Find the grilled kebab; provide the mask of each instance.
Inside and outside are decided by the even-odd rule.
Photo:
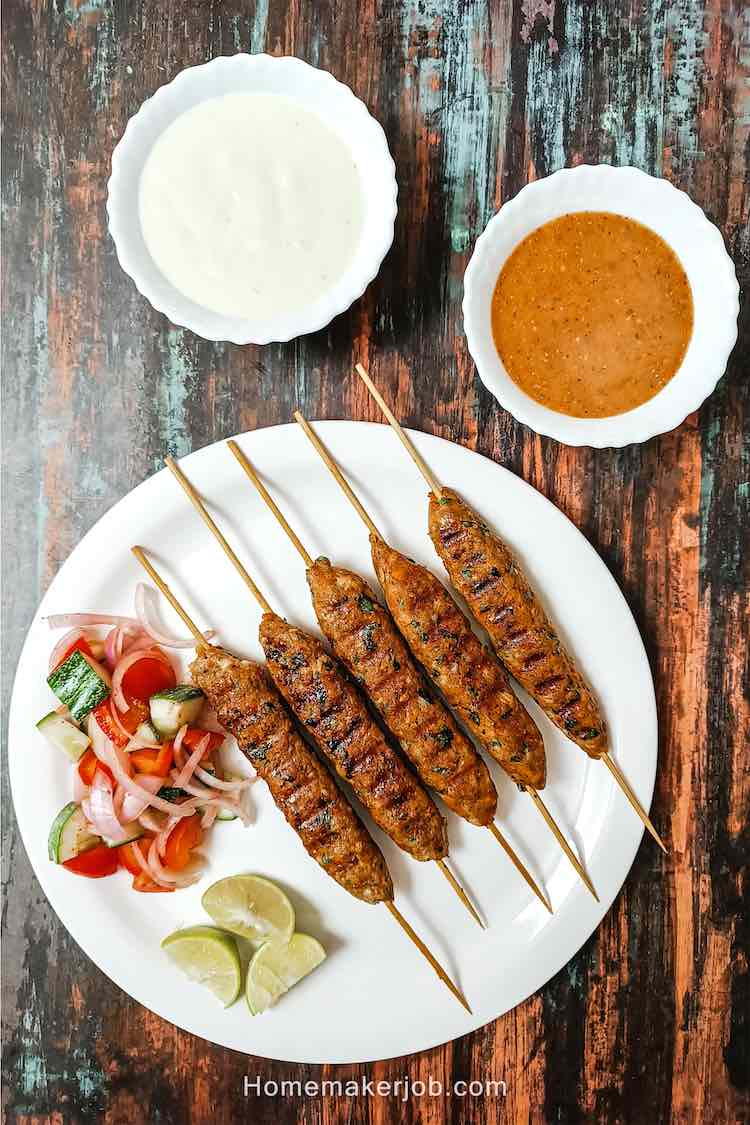
[[[432,541],[447,570],[453,585],[464,598],[476,619],[486,631],[499,658],[508,670],[547,714],[551,721],[592,758],[599,758],[608,751],[607,729],[597,701],[568,653],[510,549],[470,506],[451,489],[442,488],[440,497],[429,494],[429,530]]]

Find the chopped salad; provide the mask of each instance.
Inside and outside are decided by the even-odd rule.
[[[198,881],[206,862],[199,849],[216,821],[237,820],[249,824],[243,796],[252,779],[227,776],[220,754],[226,735],[210,726],[201,689],[181,681],[165,649],[192,648],[193,642],[170,637],[151,622],[147,609],[148,587],[137,585],[134,617],[87,614],[66,614],[47,618],[51,627],[68,629],[51,651],[47,681],[59,704],[36,724],[48,743],[71,759],[73,784],[72,799],[53,820],[48,843],[49,859],[76,874],[94,879],[112,875],[122,868],[132,875],[132,889],[141,892],[170,892]]]

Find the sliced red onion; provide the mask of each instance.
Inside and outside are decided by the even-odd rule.
[[[142,628],[155,642],[173,648],[186,649],[195,648],[195,641],[191,639],[181,639],[159,630],[150,618],[148,613],[147,598],[152,595],[153,591],[143,583],[139,583],[136,588],[135,599],[135,609],[138,620]]]
[[[196,777],[209,787],[233,792],[237,792],[248,788],[252,783],[252,779],[238,779],[231,781],[225,781],[218,778],[200,767],[196,767],[194,773]]]
[[[98,835],[115,842],[124,842],[127,838],[128,833],[116,815],[113,798],[113,790],[111,780],[103,770],[97,769],[94,776],[89,797],[82,802],[82,808],[87,819]]]
[[[238,817],[245,827],[251,825],[251,819],[248,813],[239,802],[224,798],[217,797],[206,800],[202,803],[202,807],[216,807],[220,810],[230,812]]]
[[[119,625],[112,628],[105,638],[104,647],[104,657],[111,671],[113,671],[122,656],[126,639],[141,636],[140,629],[136,626]]]
[[[120,823],[125,823],[125,821],[135,819],[132,817],[123,817],[122,812],[123,803],[127,794],[121,785],[118,784],[115,788],[113,798],[113,806],[115,814]]]
[[[51,615],[46,618],[51,629],[77,626],[81,627],[99,625],[129,625],[140,628],[140,622],[135,618],[124,616],[89,613],[70,613],[66,614]]]
[[[162,744],[153,739],[147,739],[136,734],[129,737],[129,742],[122,748],[127,755],[137,750],[146,749],[161,749]]]
[[[210,743],[210,734],[207,733],[198,743],[195,750],[191,754],[175,780],[175,785],[182,788],[191,778]]]
[[[218,814],[219,810],[216,806],[209,806],[204,810],[201,822],[201,826],[205,831],[211,828]]]
[[[199,791],[197,787],[185,786],[186,791],[195,796],[197,805],[201,808],[214,807],[231,812],[239,817],[246,826],[251,823],[251,819],[239,800],[228,796],[226,797],[213,793],[205,789]]]
[[[109,766],[118,781],[127,792],[146,800],[147,805],[170,815],[184,816],[193,814],[195,807],[189,807],[189,801],[179,805],[166,801],[145,789],[130,777],[127,756],[108,739],[91,715],[88,725],[88,733],[92,740],[92,748],[99,759]]]
[[[139,819],[147,807],[147,801],[130,792],[125,792],[122,808],[122,820],[131,821]],[[157,793],[162,784],[162,779],[153,775],[141,774],[134,775],[133,781],[152,795]]]
[[[189,794],[201,800],[206,800],[215,796],[215,792],[203,786],[199,786],[191,782],[184,782],[181,787]],[[171,771],[172,784],[176,786],[176,780],[179,775],[178,771]]]
[[[74,628],[65,633],[59,641],[55,645],[50,655],[48,672],[51,673],[57,667],[66,651],[79,639],[84,635],[79,628]]]
[[[111,694],[108,701],[109,711],[113,724],[117,729],[119,733],[125,740],[128,745],[132,738],[132,732],[127,730],[120,720],[118,710],[115,705],[113,696]]]
[[[144,873],[150,880],[167,889],[171,890],[175,889],[173,885],[165,880],[157,878],[148,861],[143,855],[139,846],[132,849],[133,854],[136,856],[137,861],[142,868]]]
[[[182,872],[171,872],[161,864],[157,851],[156,841],[153,841],[148,854],[148,863],[156,882],[168,885],[173,885],[177,887],[186,887],[200,880],[205,863],[201,860],[197,862],[193,861]]]
[[[181,746],[188,729],[188,725],[184,724],[177,733],[173,742],[173,751],[176,758],[177,754],[182,755]],[[183,755],[180,765],[184,764],[184,757]]]
[[[129,630],[123,631],[120,647],[120,657],[140,649],[145,651],[153,647],[154,643],[149,636],[140,630]]]
[[[166,823],[162,830],[158,835],[156,839],[156,848],[158,856],[163,859],[165,854],[167,841],[171,833],[177,824],[180,823],[181,818],[177,817],[171,817]]]

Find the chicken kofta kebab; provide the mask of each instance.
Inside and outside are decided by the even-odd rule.
[[[389,547],[332,457],[298,410],[295,418],[369,530],[373,561],[391,614],[413,654],[478,741],[533,802],[586,887],[598,902],[598,897],[588,875],[537,792],[546,783],[546,757],[540,732],[510,687],[504,671],[475,635],[470,623],[440,581],[429,570]]]
[[[466,1000],[394,904],[393,884],[383,855],[328,770],[296,730],[267,670],[251,661],[241,659],[208,642],[139,546],[134,547],[132,552],[185,623],[196,640],[196,655],[190,669],[195,683],[201,688],[224,727],[234,736],[239,747],[269,789],[272,799],[301,841],[306,851],[341,887],[357,899],[370,904],[383,903],[460,1003],[470,1012]]]
[[[304,560],[317,619],[336,655],[364,690],[426,785],[435,791],[454,813],[478,827],[489,827],[532,890],[549,911],[549,904],[518,857],[493,823],[497,805],[497,792],[486,765],[417,666],[391,616],[362,577],[345,568],[332,566],[328,558],[313,559],[242,451],[233,440],[227,445]]]
[[[358,691],[339,664],[317,638],[292,625],[273,612],[270,605],[221,532],[187,477],[172,458],[167,458],[168,467],[264,611],[258,632],[271,677],[289,706],[342,779],[348,782],[377,825],[403,850],[420,862],[434,860],[463,904],[481,926],[483,922],[447,863],[448,846],[446,822],[417,777],[385,738]]]
[[[603,761],[649,832],[664,852],[666,847],[618,766],[610,756],[606,723],[599,705],[571,655],[565,649],[554,626],[511,550],[478,514],[452,490],[440,486],[360,363],[355,368],[429,486],[429,534],[455,588],[464,598],[477,622],[485,629],[501,662],[559,729],[591,758]]]

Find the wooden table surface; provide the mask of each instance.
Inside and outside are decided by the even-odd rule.
[[[748,705],[742,686],[748,658],[749,305],[727,373],[708,402],[673,433],[623,450],[572,449],[536,436],[499,408],[477,380],[460,323],[462,276],[475,239],[494,210],[530,180],[582,161],[637,165],[686,189],[722,231],[744,287],[749,283],[748,188],[750,25],[744,3],[691,0],[355,0],[313,3],[260,0],[6,0],[4,7],[4,581],[5,707],[22,639],[39,598],[70,551],[105,510],[160,466],[166,451],[179,455],[239,431],[286,421],[297,404],[312,418],[379,417],[349,368],[363,358],[407,424],[454,439],[495,459],[533,484],[572,518],[599,551],[625,593],[645,640],[656,682],[660,724],[660,758],[653,814],[671,849],[665,858],[646,837],[625,886],[601,926],[566,968],[520,1007],[471,1036],[419,1056],[361,1067],[321,1068],[276,1064],[227,1052],[175,1029],[130,1000],[89,962],[56,919],[35,880],[16,830],[7,785],[4,794],[4,1109],[7,1122],[205,1123],[476,1122],[737,1123],[748,1120],[748,917],[740,902],[747,873]],[[396,161],[400,194],[395,243],[375,283],[330,329],[286,344],[243,348],[203,342],[154,313],[119,268],[105,224],[106,185],[112,148],[141,102],[185,66],[239,50],[298,55],[348,83],[384,125]],[[506,1098],[446,1095],[403,1103],[387,1097],[244,1096],[243,1075],[278,1080],[321,1078],[503,1079]]]

